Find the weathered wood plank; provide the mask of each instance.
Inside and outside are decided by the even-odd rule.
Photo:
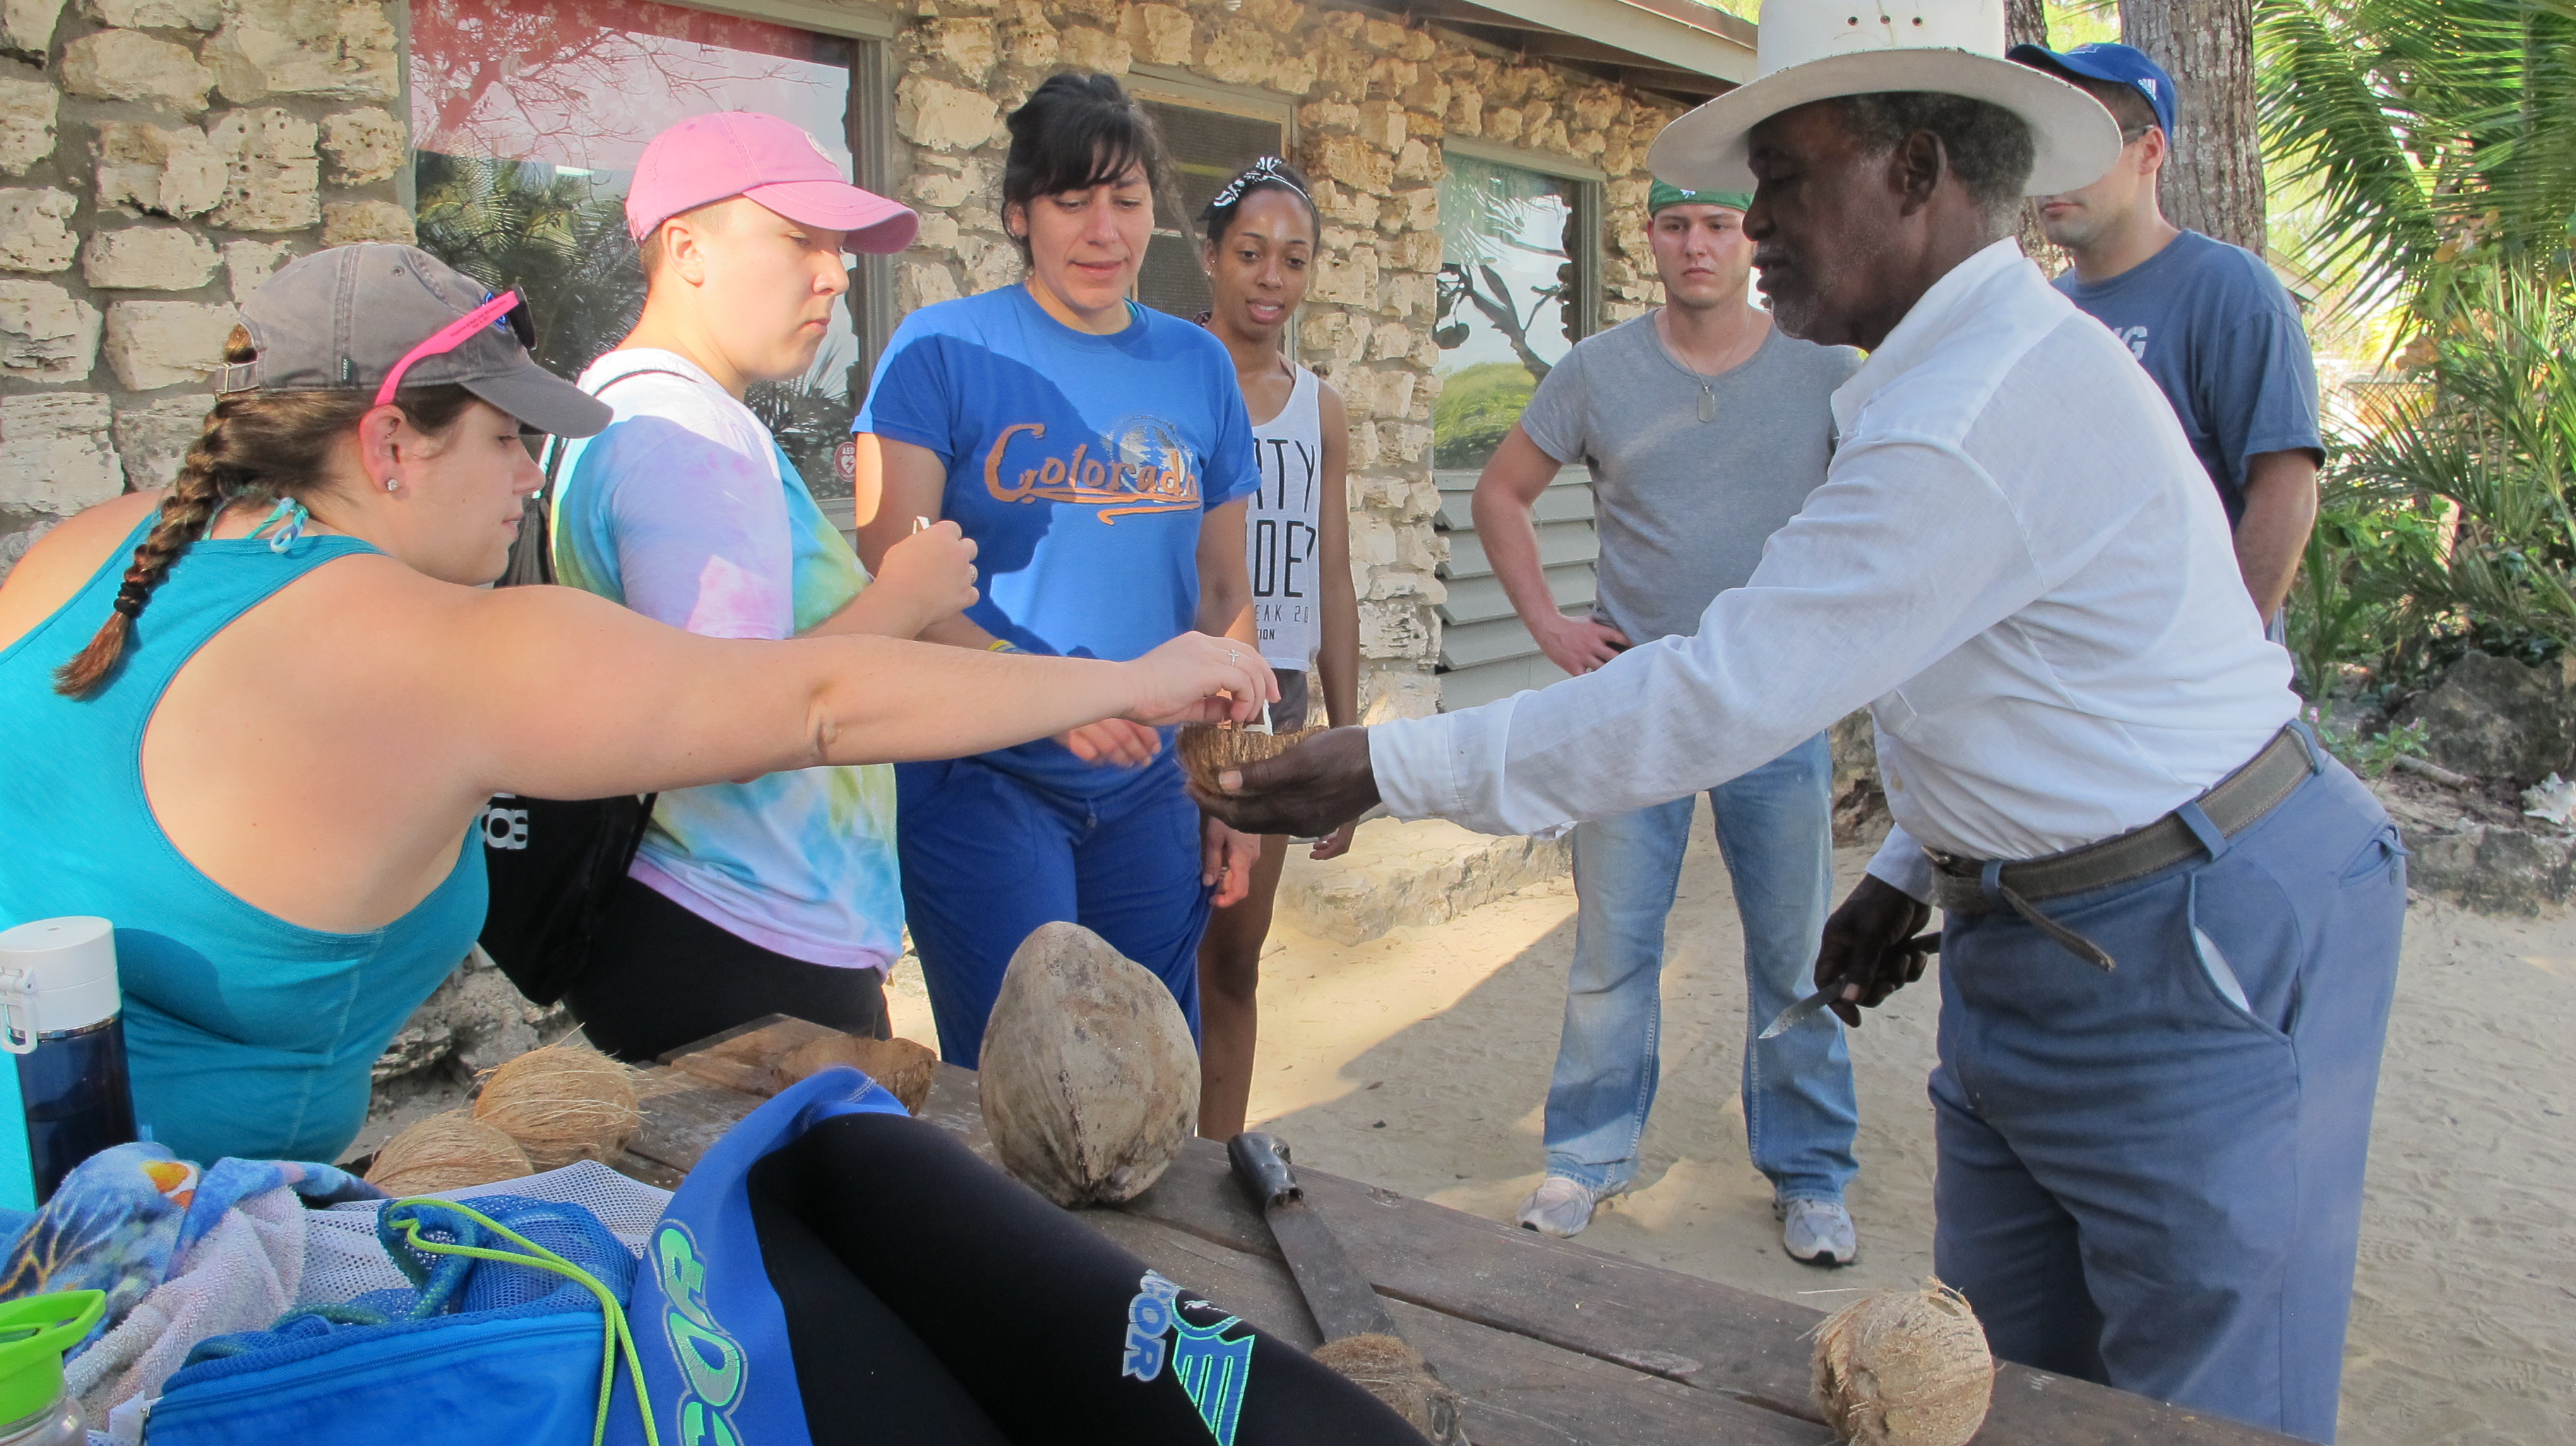
[[[1825,1440],[1809,1395],[1809,1332],[1822,1313],[1510,1227],[1319,1171],[1299,1169],[1300,1179],[1379,1293],[1425,1314],[1484,1331],[1465,1348],[1475,1358],[1511,1359],[1523,1342],[1738,1403],[1809,1434],[1781,1439]],[[2256,1446],[2290,1439],[2087,1383],[2009,1365],[2002,1367],[1980,1446]],[[1160,1182],[1116,1213],[1184,1234],[1232,1255],[1256,1258],[1290,1289],[1267,1228],[1235,1185],[1221,1145],[1193,1140]],[[1540,1385],[1516,1396],[1493,1383],[1479,1397],[1479,1409],[1504,1415],[1478,1418],[1478,1443],[1652,1440],[1599,1434],[1580,1416],[1565,1424],[1535,1405],[1567,1378],[1531,1367]],[[990,1160],[973,1073],[942,1063],[921,1117],[948,1129]],[[1448,1328],[1426,1319],[1417,1347],[1452,1372],[1430,1342]],[[1130,1242],[1149,1261],[1193,1259],[1175,1246],[1167,1256]],[[1311,1333],[1311,1319],[1269,1306],[1275,1319],[1296,1318]],[[1410,1336],[1415,1315],[1398,1310]],[[1459,1372],[1479,1369],[1462,1357]]]
[[[763,1102],[759,1097],[688,1080],[674,1087],[650,1094],[642,1101],[642,1119],[636,1133],[626,1144],[627,1153],[685,1175],[718,1139]]]

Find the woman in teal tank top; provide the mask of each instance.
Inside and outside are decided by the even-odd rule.
[[[1160,724],[1253,712],[1272,687],[1267,672],[1217,639],[1188,635],[1133,663],[995,656],[857,635],[746,643],[693,636],[568,588],[477,589],[501,572],[526,497],[540,485],[521,426],[587,436],[607,422],[607,408],[534,365],[516,331],[517,308],[414,248],[365,244],[293,261],[252,297],[227,349],[223,390],[172,488],[102,503],[47,533],[0,586],[0,925],[89,913],[115,923],[138,1119],[185,1158],[336,1158],[364,1121],[371,1064],[407,1017],[466,952],[481,925],[485,884],[473,823],[495,791],[569,799],[674,788],[788,768],[919,759],[1007,746],[1113,716]]]

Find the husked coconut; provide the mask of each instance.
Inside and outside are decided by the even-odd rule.
[[[1460,1396],[1435,1376],[1418,1352],[1400,1338],[1376,1332],[1325,1341],[1313,1354],[1315,1359],[1366,1389],[1431,1441],[1446,1446],[1465,1446]]]
[[[989,1019],[982,1046],[979,1093],[985,1127],[1003,1163],[1015,1176],[1066,1208],[1126,1201],[1153,1184],[1193,1132],[1200,1088],[1198,1061],[1185,1018],[1163,982],[1082,926],[1052,921],[1033,932],[1014,953]]]
[[[503,1131],[475,1121],[462,1111],[451,1111],[421,1120],[405,1128],[377,1151],[364,1179],[398,1198],[524,1177],[534,1172],[526,1152]]]
[[[1814,1398],[1839,1436],[1859,1446],[1964,1446],[1979,1430],[1988,1410],[1995,1367],[1983,1331],[1964,1296],[1936,1280],[1927,1280],[1924,1290],[1881,1290],[1836,1312],[1819,1326],[1812,1364]]]

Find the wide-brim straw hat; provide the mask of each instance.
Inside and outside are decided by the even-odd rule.
[[[1704,104],[1667,126],[1650,148],[1647,165],[1654,174],[1691,190],[1752,191],[1757,184],[1748,164],[1748,134],[1758,123],[1796,107],[1828,98],[1879,92],[1934,91],[1991,102],[2023,118],[2032,130],[2037,158],[2025,194],[2048,195],[2080,189],[2107,174],[2123,146],[2119,125],[2094,97],[2063,79],[2005,58],[2005,0],[1763,0],[1759,18],[1756,79]]]

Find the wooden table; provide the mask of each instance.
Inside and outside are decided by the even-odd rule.
[[[1546,1237],[1301,1166],[1298,1177],[1409,1340],[1465,1399],[1468,1430],[1477,1446],[1721,1446],[1825,1446],[1836,1439],[1809,1398],[1810,1334],[1821,1312]],[[1167,1276],[1301,1347],[1314,1348],[1320,1336],[1262,1221],[1235,1184],[1222,1146],[1194,1139],[1155,1186],[1122,1208],[1081,1211],[1084,1220]],[[674,1187],[719,1135],[763,1102],[772,1061],[826,1030],[775,1016],[666,1055],[664,1090],[644,1101],[645,1119],[620,1168],[654,1183]],[[2289,1440],[2070,1378],[2004,1365],[1979,1446],[2220,1446]],[[922,1116],[991,1158],[972,1072],[941,1064]]]

